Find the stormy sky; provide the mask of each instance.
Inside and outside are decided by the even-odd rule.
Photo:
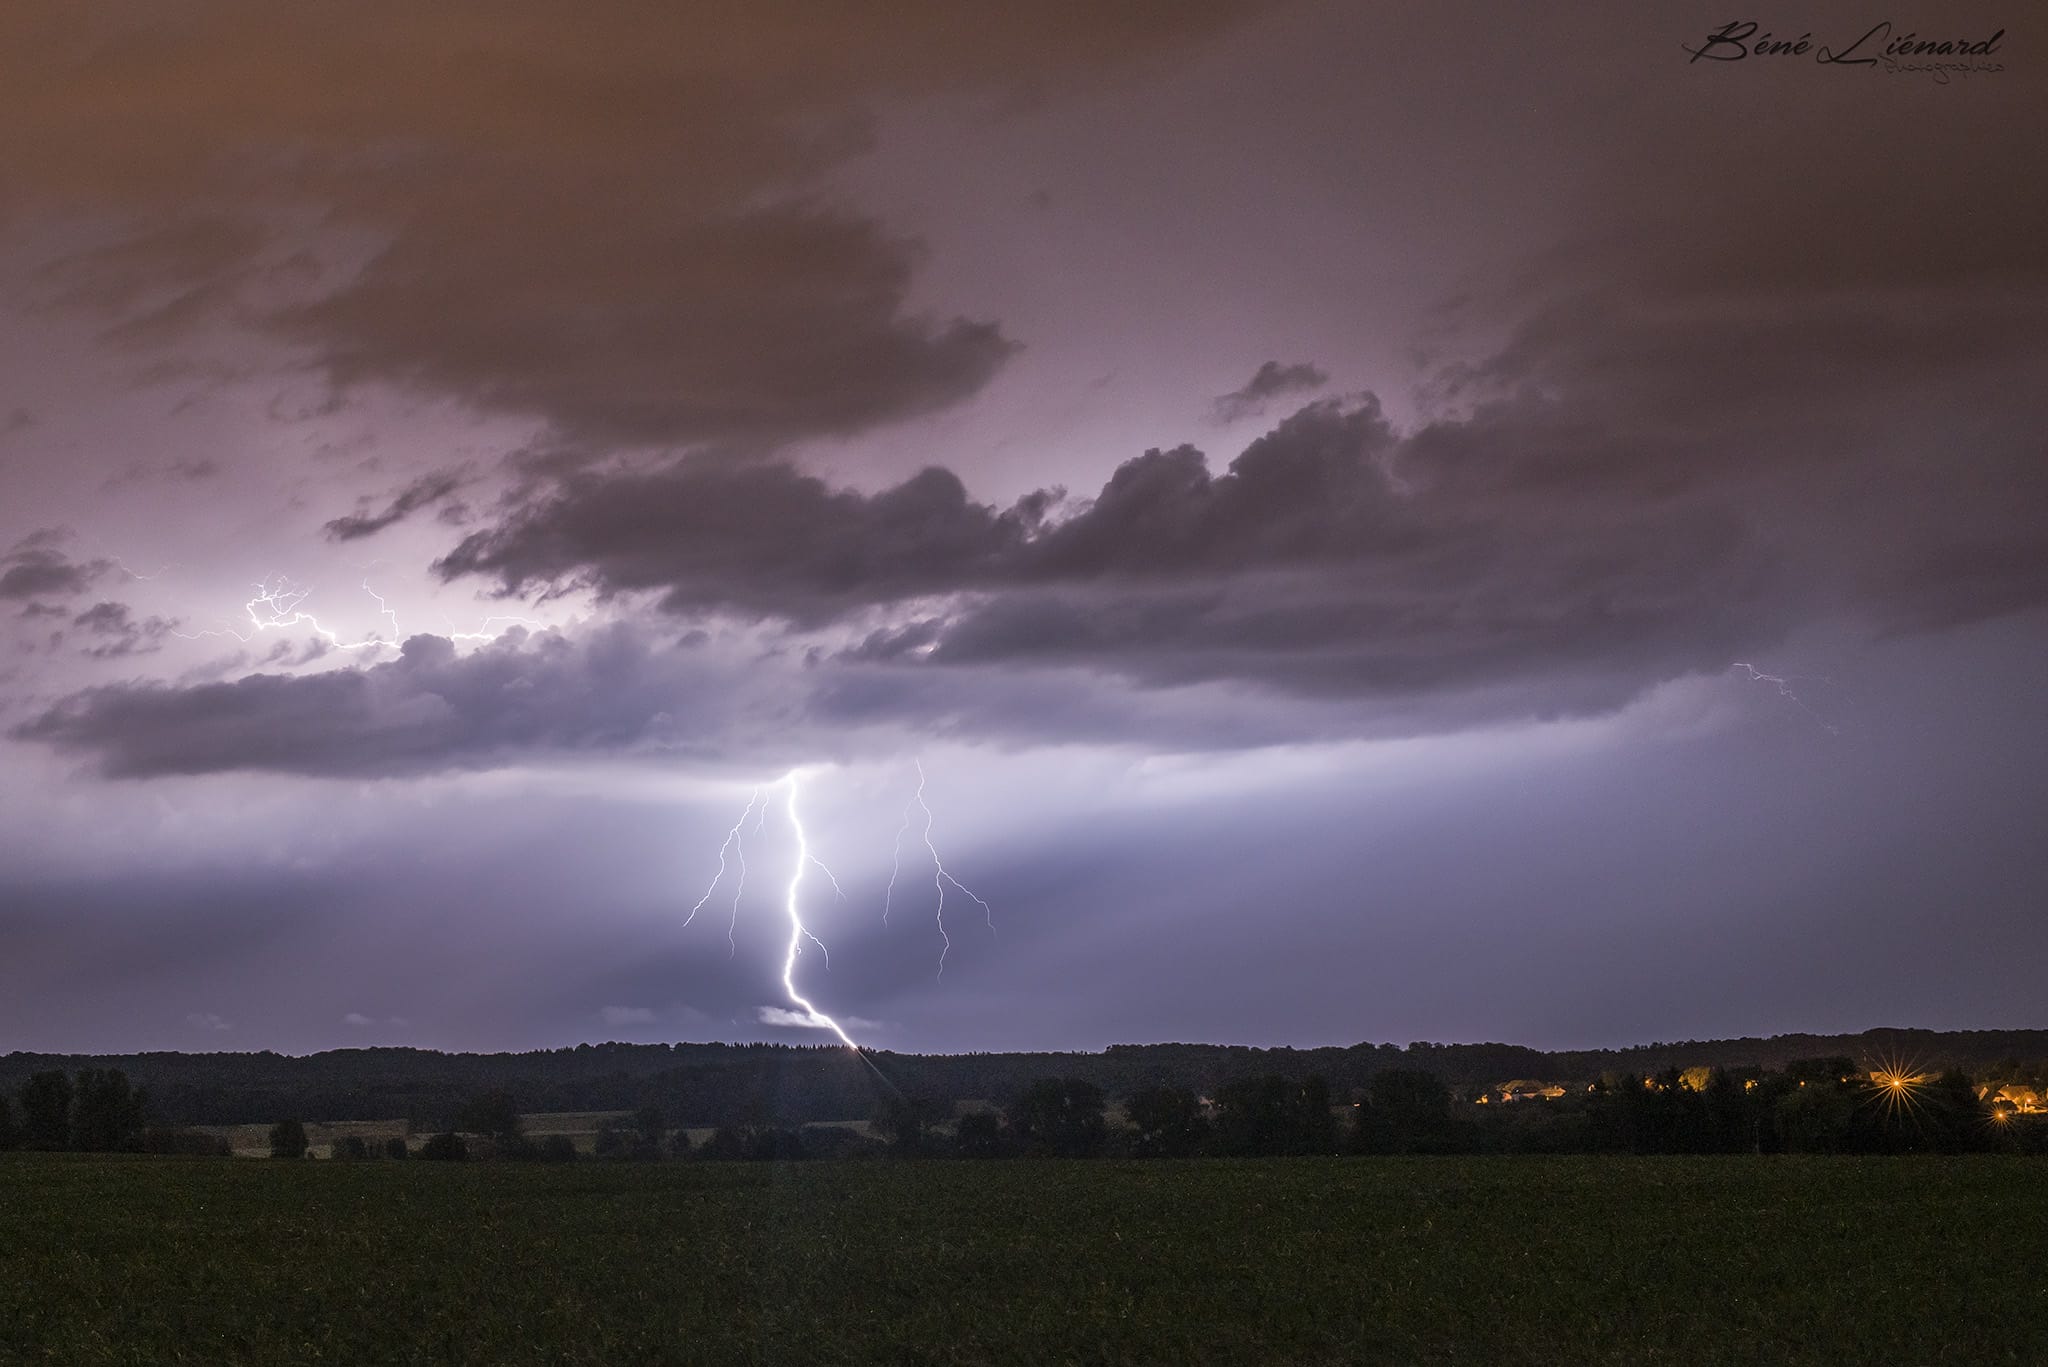
[[[2038,1026],[2048,917],[2048,183],[2036,164],[2048,58],[2025,11],[1981,3],[1882,11],[1845,0],[1736,15],[1689,4],[925,3],[59,4],[29,0],[0,16],[0,1049],[527,1048],[605,1039],[832,1039],[782,982],[796,882],[799,994],[866,1044],[913,1050],[1497,1039],[1558,1047],[1785,1031]]]

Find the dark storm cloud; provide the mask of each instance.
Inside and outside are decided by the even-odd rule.
[[[181,688],[133,684],[80,692],[17,731],[129,776],[242,768],[357,774],[484,766],[534,754],[648,750],[761,760],[858,745],[870,731],[1013,742],[1083,740],[1192,749],[1439,730],[1495,719],[1608,711],[1658,682],[1753,656],[1800,628],[1856,619],[1895,629],[1940,629],[2048,603],[2042,485],[2031,475],[2043,416],[2033,392],[1996,383],[2033,345],[2022,327],[2003,356],[1928,365],[1925,384],[1880,402],[1838,373],[1866,345],[1861,331],[1829,317],[1774,329],[1744,315],[1674,319],[1591,305],[1539,312],[1492,360],[1457,376],[1462,410],[1399,433],[1371,400],[1309,403],[1252,443],[1219,474],[1195,448],[1154,450],[1124,463],[1089,501],[1038,493],[1004,510],[973,501],[956,475],[935,468],[875,493],[836,488],[782,464],[685,458],[653,472],[567,475],[498,525],[466,538],[439,566],[443,576],[489,575],[507,592],[642,594],[689,622],[735,616],[821,634],[802,653],[733,663],[623,627],[582,640],[514,637],[466,657],[438,638],[415,638],[390,665]],[[1949,407],[1961,393],[1982,398],[1959,445]],[[1716,403],[1715,386],[1759,380],[1743,405]],[[1773,389],[1756,351],[1772,348],[1791,381]]]
[[[73,535],[66,529],[48,528],[36,531],[20,541],[5,555],[0,557],[0,599],[23,599],[41,596],[71,596],[85,592],[116,566],[103,558],[83,561],[73,560],[63,548]]]
[[[116,658],[153,652],[161,648],[162,640],[173,630],[175,623],[157,616],[136,620],[126,605],[111,601],[101,601],[77,615],[72,622],[73,626],[87,633],[90,642],[83,647],[83,653],[94,658]]]
[[[1002,557],[1022,544],[1042,503],[1029,500],[1004,514],[970,501],[957,475],[935,468],[873,495],[833,488],[784,464],[743,464],[695,457],[658,472],[621,476],[573,475],[547,497],[495,528],[468,536],[435,567],[444,578],[488,574],[508,593],[585,584],[605,594],[656,589],[666,610],[677,613],[729,609],[803,623],[819,623],[864,606],[958,588],[1001,571]]]
[[[470,537],[441,566],[443,574],[491,573],[508,592],[582,584],[606,593],[650,590],[670,613],[731,612],[808,626],[917,598],[951,598],[937,610],[875,629],[847,658],[944,664],[1055,663],[1162,683],[1240,679],[1301,693],[1357,695],[1527,685],[1523,706],[1611,704],[1658,677],[1719,665],[1827,612],[1871,606],[1887,566],[1932,547],[1924,532],[1872,542],[1884,522],[1817,524],[1812,475],[1857,459],[1888,479],[1882,448],[1862,449],[1865,434],[1794,429],[1716,451],[1709,436],[1659,431],[1600,388],[1560,398],[1527,391],[1400,436],[1371,404],[1312,403],[1254,442],[1220,475],[1191,447],[1149,452],[1122,465],[1095,498],[1066,514],[1044,494],[1004,511],[971,502],[956,479],[936,469],[874,495],[835,490],[780,466],[728,467],[697,460],[629,479],[579,478],[502,526]],[[1994,555],[1954,582],[1964,591],[1951,620],[2036,602],[2028,569]],[[1968,545],[1998,549],[2001,526],[2025,521],[2008,508]]]
[[[366,506],[359,512],[331,520],[325,524],[324,530],[330,541],[343,542],[364,538],[393,525],[420,509],[446,499],[463,485],[462,474],[454,472],[436,472],[422,476],[405,486],[380,510],[373,512]]]
[[[1180,689],[1231,689],[1269,711],[1234,737],[1335,733],[1326,701],[1420,730],[1483,718],[1609,709],[1658,681],[1752,657],[1806,627],[1940,630],[2048,603],[2048,495],[2040,433],[2048,428],[2048,184],[2002,159],[2039,77],[1979,83],[1933,118],[1911,99],[1759,93],[1752,68],[1663,84],[1603,68],[1641,107],[1617,128],[1600,86],[1558,111],[1570,137],[1613,149],[1562,188],[1583,231],[1447,308],[1439,357],[1470,335],[1487,341],[1434,373],[1421,418],[1397,431],[1372,400],[1308,403],[1219,469],[1189,445],[1127,459],[1090,500],[1041,492],[1006,508],[982,503],[946,468],[877,490],[841,489],[760,453],[767,441],[897,417],[972,390],[1009,344],[990,327],[907,316],[908,248],[793,189],[858,145],[864,99],[1087,67],[1090,45],[1127,57],[1184,30],[1137,10],[983,44],[944,7],[916,12],[925,46],[870,35],[847,14],[802,34],[735,18],[731,41],[760,62],[677,72],[701,48],[654,30],[599,30],[516,9],[501,47],[451,56],[440,28],[406,10],[380,29],[317,34],[392,78],[376,105],[326,72],[303,15],[253,45],[225,22],[171,19],[149,61],[95,57],[84,89],[142,90],[168,113],[147,159],[130,131],[67,163],[13,147],[44,192],[143,207],[167,168],[207,186],[263,167],[290,204],[322,202],[381,245],[322,294],[263,315],[342,376],[398,378],[552,421],[520,496],[438,562],[442,578],[485,577],[509,595],[587,590],[689,620],[731,616],[818,633],[790,717],[991,737],[1126,734],[1184,742],[1214,710],[1151,724],[1141,712]],[[482,762],[499,753],[661,744],[656,695],[687,677],[708,717],[743,680],[691,674],[637,635],[645,678],[597,703],[573,687],[586,646],[529,645],[303,678],[78,694],[24,731],[134,774],[239,765],[344,772]],[[65,279],[106,306],[142,311],[238,259],[232,233],[200,217],[72,264]],[[222,160],[223,130],[270,108],[306,148],[281,162]],[[623,470],[589,466],[589,442],[720,440],[727,450]],[[1325,381],[1316,367],[1269,361],[1220,405],[1261,404]],[[431,485],[329,524],[337,537],[367,531],[434,501]],[[224,93],[196,103],[172,79],[216,43]],[[49,81],[23,96],[22,125],[60,136]],[[1864,137],[1842,143],[1837,99],[1853,99]],[[1760,128],[1784,156],[1757,163]]]
[[[1940,629],[2048,602],[2048,489],[2039,437],[2048,409],[2030,376],[2048,362],[2048,275],[2021,271],[2014,253],[1980,247],[1978,266],[1902,257],[1894,289],[1845,293],[1826,283],[1757,292],[1732,254],[1719,274],[1680,269],[1649,247],[1602,257],[1604,276],[1579,275],[1563,260],[1543,290],[1494,300],[1517,316],[1491,355],[1438,373],[1435,417],[1396,433],[1373,402],[1316,401],[1284,420],[1217,474],[1194,447],[1151,451],[1122,465],[1092,500],[1067,504],[1044,492],[1005,511],[974,503],[944,470],[874,494],[837,491],[781,467],[755,467],[746,486],[706,461],[631,476],[572,479],[459,547],[439,566],[444,576],[485,573],[515,594],[540,585],[651,592],[670,613],[732,612],[807,626],[914,599],[951,600],[878,627],[845,658],[925,664],[1057,663],[1157,683],[1245,679],[1300,693],[1367,696],[1445,688],[1521,689],[1521,708],[1608,706],[1651,682],[1767,648],[1798,627],[1846,617],[1906,629]],[[2019,220],[2038,216],[2035,190],[2011,196]]]
[[[107,337],[132,347],[167,342],[230,305],[237,281],[263,251],[266,239],[256,226],[227,217],[180,214],[168,222],[142,227],[112,241],[71,251],[46,264],[38,274],[49,305],[89,309],[115,318]]]
[[[694,635],[673,643],[623,623],[575,638],[517,631],[467,655],[441,637],[414,636],[395,661],[302,674],[257,674],[226,682],[125,682],[78,691],[8,734],[87,759],[107,777],[132,778],[251,771],[330,777],[365,777],[483,769],[550,759],[636,755],[772,769],[893,749],[907,736],[1015,743],[1153,743],[1175,749],[1230,749],[1360,731],[1360,719],[1310,704],[1246,706],[1243,696],[1221,689],[1186,688],[1147,693],[1105,688],[1088,670],[924,669],[885,660],[863,665],[774,650],[739,655],[708,650]]]
[[[543,419],[572,447],[778,439],[859,429],[951,403],[983,386],[1014,346],[992,322],[917,315],[906,303],[917,247],[816,196],[815,177],[863,147],[873,100],[961,90],[1027,91],[1156,54],[1218,29],[1241,8],[1233,3],[1035,6],[978,13],[920,0],[808,7],[800,17],[743,6],[480,4],[433,7],[377,2],[341,12],[222,0],[168,11],[12,5],[0,21],[0,159],[12,202],[82,215],[105,240],[56,262],[48,275],[57,302],[106,311],[125,340],[158,343],[225,316],[303,345],[337,382],[390,381],[456,397],[482,409]]]
[[[1284,364],[1270,360],[1262,364],[1247,383],[1233,392],[1216,397],[1211,411],[1218,422],[1227,423],[1264,414],[1272,400],[1288,395],[1313,391],[1328,383],[1329,375],[1311,363]]]
[[[573,646],[555,635],[527,639],[521,631],[468,656],[457,656],[450,641],[426,635],[409,639],[397,660],[367,668],[344,668],[304,676],[252,675],[235,681],[194,685],[126,684],[84,690],[15,732],[18,737],[99,754],[108,775],[126,777],[248,769],[347,775],[417,772],[493,761],[535,751],[622,751],[648,741],[695,733],[705,718],[674,715],[692,708],[692,676],[629,632],[611,630]]]

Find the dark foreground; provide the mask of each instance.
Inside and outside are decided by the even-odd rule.
[[[0,1160],[0,1361],[10,1364],[763,1363],[2036,1363],[2048,1361],[2048,1162],[2003,1158],[1608,1158],[1292,1159],[1143,1164],[1104,1162],[527,1165],[285,1162],[9,1154]]]

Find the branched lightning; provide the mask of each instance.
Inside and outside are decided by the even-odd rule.
[[[129,567],[121,557],[113,556],[111,561],[120,571],[134,580],[142,582],[152,582],[161,577],[169,565],[161,565],[153,574],[141,574]]]
[[[728,929],[729,951],[729,959],[736,953],[736,936],[740,904],[740,896],[743,889],[744,863],[742,858],[742,881],[740,887],[736,887],[732,903]],[[764,802],[759,807],[753,831],[757,835],[766,824],[768,805]]]
[[[1729,669],[1742,671],[1748,681],[1774,685],[1778,693],[1808,715],[1829,734],[1839,734],[1839,728],[1821,716],[1800,696],[1796,685],[1807,676],[1789,675],[1783,676],[1767,673],[1748,662],[1733,662]]]
[[[743,827],[760,803],[760,790],[757,786],[751,793],[747,805],[719,848],[719,871],[689,912],[683,925],[686,930],[724,878],[728,867],[727,850],[732,849],[739,871],[732,898],[732,920],[729,929],[730,956],[736,953],[736,930],[739,904],[744,887],[746,868],[743,845]]]
[[[802,1009],[810,1021],[834,1032],[848,1047],[859,1047],[834,1019],[817,1008],[796,989],[793,975],[806,939],[817,948],[829,971],[829,950],[802,920],[801,891],[805,875],[812,866],[821,871],[843,899],[843,893],[832,870],[811,850],[798,805],[803,772],[795,769],[779,782],[786,793],[785,810],[798,845],[785,898],[785,909],[790,925],[790,937],[781,978],[789,1000]],[[736,954],[736,929],[746,874],[744,843],[750,817],[756,834],[766,822],[769,805],[758,786],[719,847],[719,869],[682,924],[686,929],[724,880],[730,868],[738,868],[732,896],[728,935],[730,950]]]
[[[990,933],[994,934],[992,909],[984,899],[960,882],[945,868],[932,836],[934,816],[925,799],[926,778],[920,761],[915,761],[918,783],[910,803],[906,805],[903,822],[896,837],[890,881],[885,896],[883,923],[887,924],[895,886],[901,871],[901,844],[911,825],[913,811],[922,811],[924,818],[922,838],[934,867],[934,885],[937,896],[936,923],[942,942],[937,975],[942,978],[946,958],[952,943],[944,922],[945,887],[949,884],[983,908]]]
[[[243,605],[250,624],[246,633],[229,625],[194,633],[176,632],[184,640],[226,636],[246,644],[263,632],[297,628],[306,629],[333,648],[348,651],[372,650],[397,644],[406,636],[395,611],[365,580],[360,587],[377,603],[377,614],[390,623],[391,635],[374,634],[348,641],[301,606],[313,592],[285,577],[257,582],[254,596]],[[458,641],[486,641],[496,639],[502,632],[491,628],[499,622],[535,627],[541,624],[517,615],[497,614],[484,618],[475,632],[448,631],[448,639]]]
[[[812,849],[799,806],[805,771],[797,768],[774,785],[784,792],[783,808],[796,843],[783,906],[790,930],[781,975],[786,998],[803,1012],[802,1021],[773,1022],[808,1025],[828,1029],[852,1049],[860,1048],[837,1020],[822,1012],[797,989],[795,973],[806,942],[815,947],[830,971],[829,950],[803,919],[804,881],[813,867],[823,875],[841,901],[846,896],[834,872]],[[757,786],[718,848],[718,870],[691,907],[682,925],[687,928],[731,875],[733,884],[728,942],[736,954],[736,929],[747,872],[744,846],[746,837],[762,830],[771,805],[766,788]],[[903,825],[897,836],[894,863],[884,907],[885,924],[901,868],[901,846],[917,812],[924,814],[920,834],[932,863],[938,928],[942,941],[939,969],[941,975],[951,942],[943,918],[948,887],[983,907],[990,931],[994,933],[992,907],[944,866],[933,837],[934,815],[925,798],[925,777],[921,763],[917,764],[918,786],[905,812]]]

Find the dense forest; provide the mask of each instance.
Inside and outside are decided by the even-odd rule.
[[[2048,1031],[1942,1032],[1886,1028],[1860,1034],[1660,1043],[1615,1050],[1551,1052],[1504,1044],[1373,1044],[1302,1050],[1190,1044],[1116,1045],[1100,1053],[867,1054],[864,1058],[842,1048],[706,1043],[588,1045],[527,1053],[457,1054],[406,1048],[346,1049],[298,1057],[269,1053],[66,1055],[11,1053],[0,1058],[0,1095],[13,1096],[34,1074],[116,1069],[147,1096],[152,1122],[169,1126],[270,1123],[287,1116],[321,1121],[407,1119],[418,1132],[446,1128],[471,1096],[504,1093],[524,1112],[658,1110],[679,1125],[717,1126],[739,1119],[780,1125],[869,1117],[884,1094],[1008,1105],[1041,1078],[1081,1080],[1117,1099],[1164,1087],[1211,1097],[1233,1081],[1263,1077],[1320,1078],[1337,1104],[1367,1096],[1375,1078],[1390,1071],[1427,1073],[1463,1102],[1518,1079],[1581,1090],[1607,1076],[1655,1077],[1675,1069],[1783,1070],[1802,1060],[1844,1057],[1862,1069],[1891,1064],[1929,1073],[1960,1068],[1977,1076],[2042,1083],[2039,1060],[2048,1059]]]

